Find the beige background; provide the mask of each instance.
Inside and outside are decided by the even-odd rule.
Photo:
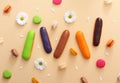
[[[105,6],[104,4],[104,0],[63,0],[62,4],[60,6],[56,6],[52,4],[52,0],[0,0],[0,37],[4,37],[4,43],[0,45],[0,83],[31,83],[31,77],[35,77],[40,80],[41,83],[80,83],[80,78],[81,76],[85,76],[88,80],[89,83],[118,83],[117,81],[117,77],[120,71],[120,64],[119,66],[120,60],[120,10],[119,12],[120,4],[120,0],[113,0],[113,1],[112,5]],[[24,61],[21,57],[21,55],[27,33],[30,29],[34,29],[36,34],[35,38],[32,52],[31,57],[29,61]],[[76,31],[77,31],[79,30],[83,31],[91,53],[91,59],[87,60],[83,58],[76,42],[75,35]],[[53,53],[55,49],[61,34],[67,28],[70,32],[70,37],[67,44],[65,49],[61,57],[57,60],[53,58]],[[102,17],[103,21],[103,28],[100,45],[97,47],[93,47],[92,42],[93,32],[95,19],[99,16]],[[43,48],[41,40],[39,33],[39,28],[44,25],[47,29],[53,50],[51,54],[46,54]],[[15,18],[16,20],[16,16],[20,11],[28,13],[29,19],[28,23],[24,26],[20,26],[16,23]],[[76,20],[73,24],[66,24],[63,17],[64,13],[69,10],[72,10],[76,12],[77,19]],[[35,68],[34,65],[34,60],[35,60],[40,57],[41,57],[45,59],[47,63],[47,67],[44,71],[40,71]],[[98,59],[101,58],[105,60],[106,62],[106,66],[102,69],[98,69],[95,64],[97,59]],[[2,73],[5,69],[9,69],[12,73],[13,75],[11,79],[7,80],[2,78]],[[32,17],[35,15],[40,15],[43,19],[41,24],[40,25],[36,25],[32,23]],[[109,38],[113,38],[115,41],[115,43],[113,47],[107,50],[105,45],[107,41]],[[10,4],[12,7],[11,13],[7,14],[3,14],[3,9],[6,4]],[[20,56],[16,58],[12,56],[10,52],[12,48],[16,48],[19,52]],[[58,71],[58,65],[61,63],[66,63],[67,65],[67,69],[62,71]],[[59,24],[58,26],[59,27],[54,30],[51,29],[51,24],[53,20],[57,20]],[[75,56],[70,55],[69,50],[71,47],[76,49],[78,53],[78,56],[74,57]],[[22,38],[20,38],[20,34],[21,35],[25,36]],[[109,53],[108,57],[105,53]],[[40,45],[40,48],[38,48],[38,45]],[[78,67],[78,70],[75,68]],[[55,10],[54,12],[51,10]],[[55,39],[58,38],[58,40]]]

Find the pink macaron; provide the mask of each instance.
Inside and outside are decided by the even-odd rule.
[[[60,5],[62,2],[62,0],[53,0],[53,4],[58,5]]]
[[[105,65],[105,61],[102,59],[98,59],[96,62],[96,66],[99,68],[103,68]]]

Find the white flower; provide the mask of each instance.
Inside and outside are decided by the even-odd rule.
[[[28,19],[28,15],[26,13],[22,12],[21,12],[17,15],[16,20],[19,25],[25,25],[27,23]]]
[[[64,18],[65,22],[70,23],[74,22],[76,18],[76,15],[74,11],[68,11],[64,14]]]
[[[47,65],[43,58],[39,58],[35,60],[34,63],[35,67],[40,70],[41,70],[45,69]]]

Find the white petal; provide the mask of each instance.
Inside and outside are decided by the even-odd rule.
[[[64,16],[67,17],[69,16],[69,12],[66,12]]]
[[[34,64],[38,64],[38,62],[36,61],[34,61]]]
[[[40,66],[39,69],[39,70],[43,70],[44,68]]]
[[[41,63],[41,59],[39,58],[35,60],[39,63],[40,61]]]
[[[23,25],[23,22],[19,20],[16,22],[20,25]]]
[[[72,23],[74,21],[72,19],[66,18],[66,22],[68,23]]]
[[[38,70],[39,69],[39,65],[35,64],[35,66]]]
[[[75,14],[72,18],[74,21],[76,18]]]
[[[75,12],[71,11],[71,14],[74,16],[76,16]]]

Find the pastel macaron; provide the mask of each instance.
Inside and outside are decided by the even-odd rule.
[[[42,18],[40,16],[36,15],[33,17],[33,23],[36,24],[40,24],[42,22]]]
[[[105,60],[101,59],[98,59],[96,62],[96,66],[99,68],[103,68],[104,67],[106,63]]]
[[[53,4],[58,5],[60,5],[62,2],[62,0],[53,0]]]
[[[3,76],[6,80],[7,79],[11,78],[12,74],[11,71],[7,70],[4,70],[3,72]]]

